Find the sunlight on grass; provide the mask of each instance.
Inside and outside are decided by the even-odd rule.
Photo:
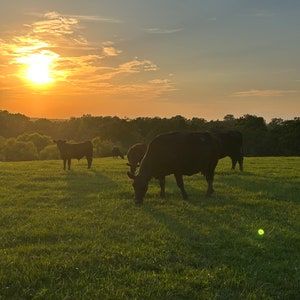
[[[226,159],[220,161],[215,175],[215,194],[210,198],[205,198],[206,184],[204,177],[200,175],[185,178],[186,189],[190,196],[189,202],[182,201],[180,193],[172,176],[167,177],[166,190],[166,199],[159,199],[159,188],[156,180],[152,180],[143,205],[137,208],[133,203],[133,191],[124,160],[114,160],[110,158],[96,159],[91,170],[87,170],[85,162],[74,164],[72,171],[62,171],[61,161],[46,161],[1,163],[0,174],[1,178],[0,197],[1,216],[0,221],[0,299],[296,299],[300,282],[300,264],[298,252],[300,248],[299,172],[300,158],[245,158],[245,173],[230,170],[230,161]]]

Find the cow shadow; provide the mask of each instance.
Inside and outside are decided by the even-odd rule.
[[[70,207],[84,207],[88,205],[88,202],[91,202],[103,200],[107,200],[111,199],[114,195],[109,191],[115,191],[119,189],[118,181],[114,180],[107,175],[103,171],[92,168],[88,170],[84,169],[75,168],[68,171],[64,171],[65,180],[66,184],[65,191],[66,193],[64,198],[62,199],[61,204]]]
[[[255,288],[259,282],[266,282],[266,278],[272,278],[267,286],[261,285],[262,290],[272,293],[273,290],[279,289],[275,282],[279,283],[284,279],[285,273],[278,270],[284,270],[284,267],[277,269],[277,273],[276,278],[274,278],[272,262],[276,263],[282,252],[297,253],[298,243],[294,241],[292,245],[289,237],[273,228],[263,236],[258,235],[256,227],[245,224],[241,218],[240,222],[227,216],[230,210],[224,210],[225,215],[222,215],[223,204],[208,199],[200,202],[196,206],[194,201],[190,202],[175,203],[175,200],[168,203],[168,208],[164,209],[159,202],[154,205],[146,204],[141,208],[170,233],[167,234],[176,246],[172,245],[168,255],[167,260],[185,264],[185,257],[188,257],[189,268],[197,270],[201,269],[208,274],[207,280],[214,282],[214,276],[218,276],[218,273],[222,274],[224,269],[228,271],[235,270],[233,276],[237,275],[243,277],[244,283]],[[245,215],[252,219],[253,208],[245,207]],[[272,222],[273,215],[265,215],[264,217],[268,222]],[[232,292],[236,288],[231,285]],[[214,274],[212,277],[209,276],[210,272]],[[232,203],[228,206],[232,207]]]
[[[295,184],[295,182],[290,181],[286,178],[279,177],[275,179],[270,180],[267,175],[262,175],[255,173],[248,172],[244,172],[230,177],[228,173],[220,173],[217,178],[217,182],[221,187],[219,189],[219,193],[221,192],[222,196],[227,197],[227,195],[223,192],[222,194],[222,186],[232,186],[236,189],[241,193],[249,192],[255,195],[259,199],[267,199],[277,201],[284,201],[299,202],[300,186]]]

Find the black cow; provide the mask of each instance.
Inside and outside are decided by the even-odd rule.
[[[188,198],[187,194],[184,188],[183,175],[192,175],[201,172],[206,178],[208,185],[206,195],[209,196],[213,193],[213,186],[214,172],[218,162],[219,156],[219,141],[214,136],[207,132],[174,132],[157,136],[149,145],[146,153],[141,163],[138,175],[128,174],[129,177],[134,179],[133,186],[135,193],[135,204],[141,204],[146,193],[150,179],[153,177],[159,180],[161,189],[160,196],[165,197],[165,176],[174,174],[177,184],[181,191],[184,201]]]
[[[124,158],[124,156],[119,149],[119,148],[114,146],[112,149],[112,157],[114,158],[118,158],[120,156],[123,160]]]
[[[54,140],[54,143],[56,143],[58,148],[60,152],[61,157],[63,161],[63,165],[64,171],[66,168],[66,161],[68,161],[68,169],[70,170],[71,163],[71,159],[74,158],[79,160],[85,156],[87,160],[88,164],[88,168],[90,168],[92,163],[93,157],[93,145],[91,141],[89,141],[78,143],[68,143],[64,140]]]
[[[127,165],[130,166],[130,174],[134,175],[136,170],[145,154],[148,146],[146,145],[148,144],[140,143],[136,143],[129,148],[127,152],[127,157],[128,161]]]
[[[234,130],[229,131],[214,133],[215,135],[220,141],[221,148],[220,149],[220,154],[219,159],[229,156],[231,158],[232,164],[232,169],[235,169],[236,164],[238,161],[240,171],[243,171],[243,138],[242,134],[238,131]]]

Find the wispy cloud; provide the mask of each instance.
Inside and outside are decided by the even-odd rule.
[[[117,23],[122,23],[122,21],[117,19],[108,17],[100,16],[81,15],[80,15],[66,15],[71,18],[75,18],[81,21],[99,22],[106,23],[114,23],[119,24]]]
[[[89,15],[80,15],[68,14],[64,14],[63,17],[66,18],[75,19],[81,21],[95,22],[110,23],[122,23],[122,21],[121,20],[110,17],[105,16]],[[61,18],[63,16],[59,13],[54,11],[46,13],[40,13],[32,12],[27,14],[30,15],[41,18],[45,18],[45,17],[49,19]]]
[[[262,10],[254,10],[246,14],[242,14],[243,17],[247,17],[262,18],[268,18],[276,16],[274,15],[276,14],[270,11]]]
[[[279,97],[294,94],[300,94],[300,90],[249,90],[247,91],[241,91],[233,93],[232,96],[237,97]]]
[[[44,20],[39,21],[35,22],[32,24],[27,26],[32,29],[32,32],[36,34],[40,34],[44,33],[58,35],[66,35],[73,34],[75,27],[78,23],[78,21],[76,18],[63,16],[59,14],[56,12],[49,12],[44,15]]]
[[[146,32],[152,34],[170,34],[182,31],[184,29],[182,28],[169,29],[161,28],[149,28],[145,29]]]
[[[103,54],[106,56],[115,56],[119,55],[122,51],[115,48],[116,47],[110,46],[107,46],[103,47]]]
[[[48,12],[43,15],[34,15],[39,19],[31,24],[24,24],[25,31],[20,29],[20,35],[16,35],[9,38],[0,40],[1,44],[0,53],[0,90],[8,87],[12,89],[20,84],[21,80],[19,71],[22,66],[22,57],[43,51],[54,57],[52,68],[56,79],[56,86],[52,88],[52,93],[61,94],[67,93],[72,94],[105,94],[123,92],[135,94],[142,91],[155,95],[175,89],[169,79],[156,79],[159,68],[155,63],[147,59],[133,59],[128,61],[123,55],[123,51],[117,47],[113,41],[90,42],[83,33],[82,21],[87,21],[113,23],[120,23],[121,21],[111,18],[106,18],[98,16],[72,15],[62,15],[57,12]],[[164,30],[152,28],[148,32],[155,33],[173,33],[183,29]],[[11,77],[15,77],[15,84],[11,84]],[[152,93],[153,88],[157,90]]]

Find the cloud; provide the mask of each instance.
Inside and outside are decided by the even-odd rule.
[[[157,64],[148,59],[141,59],[135,58],[128,60],[121,49],[117,47],[113,41],[106,41],[90,42],[83,34],[88,28],[83,29],[80,21],[90,21],[120,23],[120,21],[114,19],[95,16],[73,15],[63,15],[54,11],[39,15],[34,15],[38,20],[30,24],[25,24],[19,35],[0,40],[1,44],[0,53],[0,90],[8,89],[13,90],[17,85],[19,90],[21,85],[29,87],[20,74],[20,70],[25,67],[22,58],[37,53],[45,53],[54,57],[52,71],[55,76],[56,82],[51,89],[53,95],[105,94],[122,93],[137,95],[144,91],[147,95],[157,96],[165,92],[174,90],[174,86],[169,79],[156,79],[159,68]],[[165,30],[152,29],[152,33],[173,33],[182,29]],[[11,84],[13,77],[15,82]]]
[[[122,21],[120,20],[108,17],[99,16],[81,15],[68,15],[68,17],[73,18],[75,18],[82,21],[98,22],[107,23],[116,23],[114,24],[122,23]]]
[[[299,94],[300,92],[300,90],[249,90],[247,91],[242,91],[236,92],[231,95],[234,97],[277,97],[289,95],[294,94]]]
[[[245,14],[241,14],[242,17],[261,18],[270,18],[275,16],[276,14],[272,12],[264,10],[254,10],[250,12]]]
[[[105,46],[107,47],[103,47],[103,54],[106,56],[115,56],[119,55],[122,51],[115,48],[116,47],[109,46]]]
[[[67,14],[63,14],[64,18],[77,19],[75,20],[92,22],[113,23],[122,23],[122,21],[111,17],[102,16],[90,15],[81,15]],[[28,13],[28,15],[30,15],[41,18],[54,19],[62,17],[63,16],[59,13],[54,11],[41,14],[43,13]]]
[[[184,29],[180,28],[174,29],[170,29],[154,28],[149,28],[144,30],[147,31],[145,32],[152,34],[170,34],[182,31]]]
[[[150,80],[149,82],[155,84],[161,85],[162,84],[170,83],[171,81],[168,79],[152,79],[154,80]]]
[[[41,33],[45,33],[53,35],[68,35],[73,34],[75,27],[78,23],[78,19],[62,16],[55,12],[49,12],[44,15],[44,16],[46,20],[39,21],[35,22],[31,25],[26,25],[32,29],[33,33],[39,34]]]
[[[125,63],[120,66],[120,70],[130,73],[134,73],[142,71],[154,71],[158,70],[158,68],[155,64],[148,60],[146,60],[140,61],[136,59]]]

